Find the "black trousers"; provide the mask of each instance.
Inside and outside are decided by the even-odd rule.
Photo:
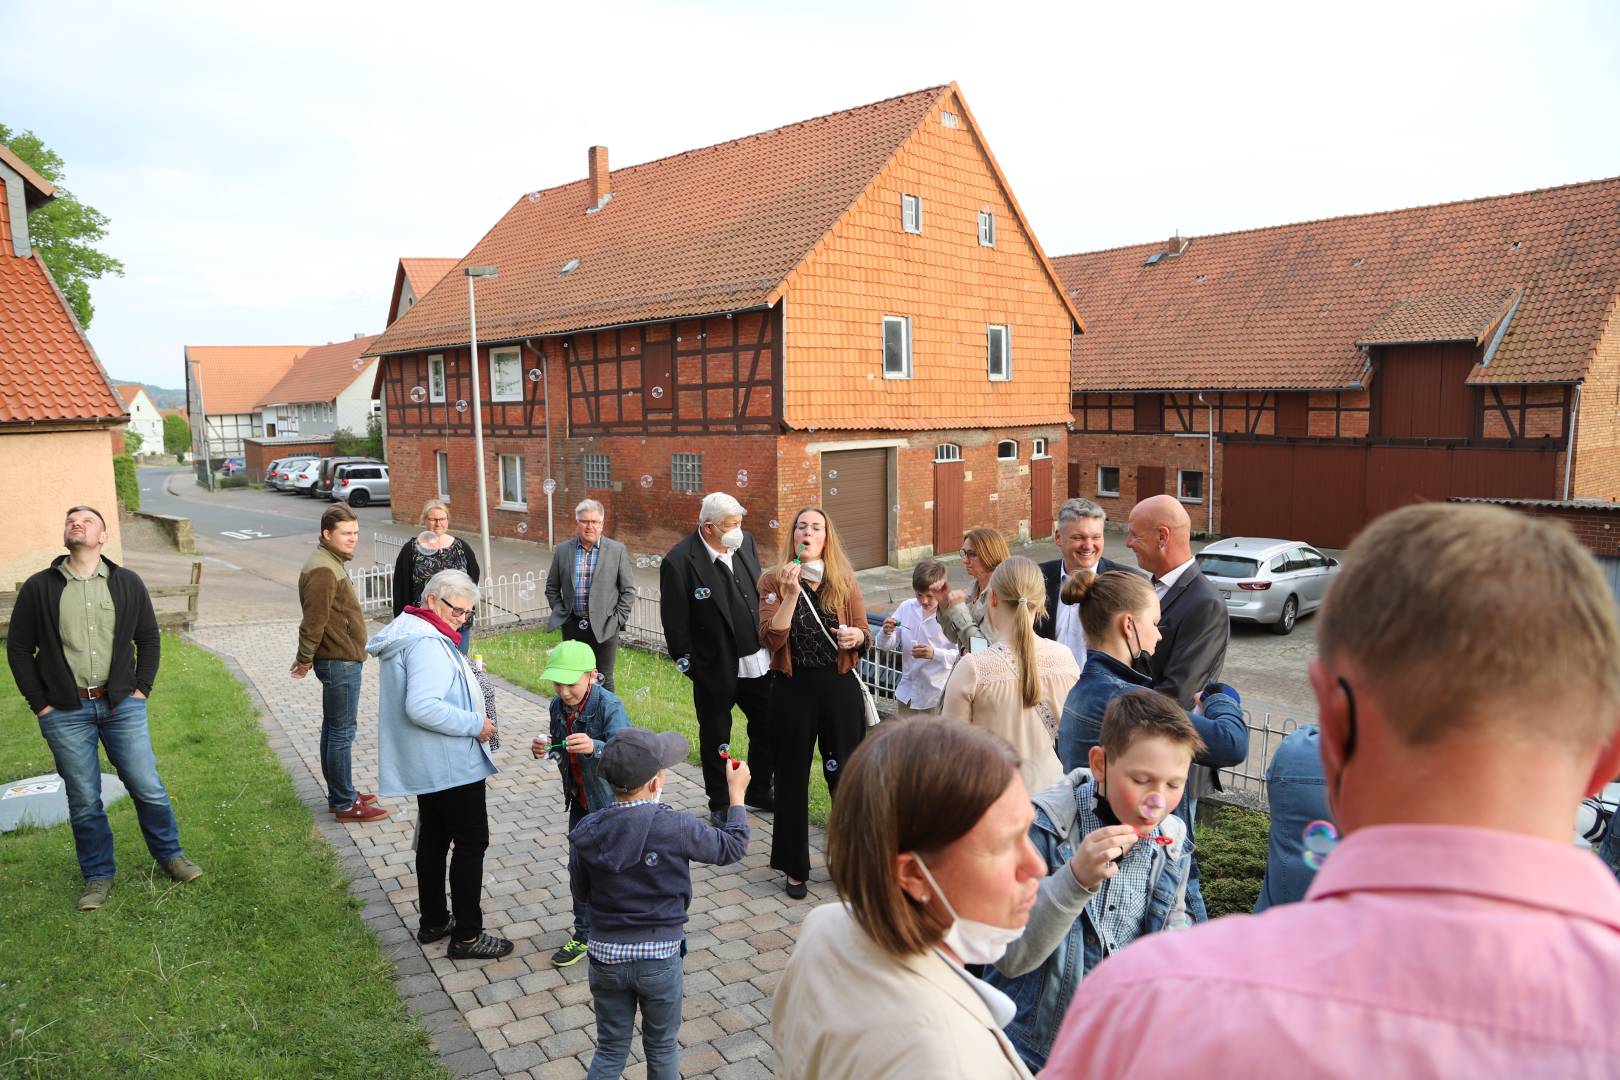
[[[863,739],[866,731],[864,705],[856,673],[839,674],[836,668],[796,669],[792,677],[773,672],[769,707],[776,736],[776,804],[770,866],[801,882],[809,879],[808,808],[809,773],[814,749],[819,742],[823,771],[829,791],[835,797],[841,767]]]
[[[769,684],[773,676],[769,674],[752,679],[711,677],[693,681],[693,701],[699,727],[700,758],[705,790],[711,811],[724,811],[730,803],[725,780],[725,763],[718,755],[719,747],[731,741],[733,707],[739,707],[745,716],[749,747],[747,758],[752,777],[748,794],[761,799],[771,791],[776,759],[775,746],[770,723]]]
[[[449,890],[456,926],[453,937],[463,941],[477,937],[484,927],[480,903],[484,855],[489,843],[485,781],[418,795],[417,870],[421,926],[429,928],[444,927],[450,914],[446,906],[446,860],[453,843],[455,851],[449,863]]]
[[[587,621],[572,616],[563,622],[561,629],[563,640],[572,641],[581,641],[591,646],[596,658],[596,666],[602,677],[602,685],[610,691],[615,691],[614,670],[619,637],[615,635],[605,642],[598,642]],[[581,627],[583,621],[586,625]]]

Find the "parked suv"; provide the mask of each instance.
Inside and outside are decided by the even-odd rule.
[[[297,494],[312,495],[314,485],[318,478],[320,469],[320,459],[309,459],[292,471],[287,482],[287,489]]]
[[[354,507],[363,507],[375,502],[389,502],[389,478],[387,464],[362,462],[339,465],[336,470],[332,494],[334,501],[343,501]]]
[[[358,463],[383,464],[373,459],[356,456],[347,457],[327,457],[320,460],[317,480],[310,494],[317,498],[334,499],[333,490],[336,470],[339,465]]]

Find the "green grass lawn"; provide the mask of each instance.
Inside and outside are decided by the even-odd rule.
[[[85,914],[73,908],[82,884],[68,825],[0,834],[0,957],[0,1075],[37,1077],[175,1076],[222,1077],[444,1077],[422,1028],[409,1017],[393,990],[389,967],[345,887],[336,863],[259,729],[247,694],[214,657],[165,633],[162,666],[149,712],[160,774],[172,797],[186,851],[207,873],[191,885],[175,885],[154,868],[127,797],[109,809],[120,875],[107,907]],[[50,753],[26,704],[11,690],[0,705],[0,773],[9,778],[54,772]]]
[[[675,669],[673,662],[665,655],[621,646],[616,660],[615,681],[633,725],[657,731],[677,731],[686,737],[692,750],[689,760],[698,765],[698,733],[689,680]],[[560,633],[529,630],[474,637],[471,651],[483,655],[489,670],[509,682],[551,697],[553,685],[539,681],[548,652],[561,641]],[[810,770],[810,820],[824,827],[830,803],[819,763]],[[748,754],[747,722],[740,710],[733,710],[732,753],[746,761]]]
[[[1196,828],[1196,856],[1201,870],[1203,895],[1210,919],[1226,914],[1251,912],[1260,892],[1265,871],[1268,848],[1269,816],[1264,813],[1206,800],[1208,811],[1200,804],[1200,817],[1210,816]]]

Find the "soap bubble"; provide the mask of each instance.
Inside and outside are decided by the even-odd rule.
[[[557,487],[557,483],[555,479],[551,478],[547,478],[544,482],[542,486],[543,493],[549,496],[553,494]]]
[[[777,519],[769,519],[768,526],[769,528],[774,529],[780,528]]]
[[[1155,792],[1145,796],[1140,807],[1140,813],[1143,820],[1150,822],[1157,822],[1165,811],[1166,802],[1162,795]]]
[[[543,377],[543,372],[541,368],[532,368],[528,373],[528,379],[533,383],[539,383]]]
[[[650,489],[653,483],[653,478],[648,474],[643,474],[640,480],[640,486],[645,489]]]
[[[899,504],[894,504],[891,509],[892,512],[898,514],[901,508]]]
[[[655,867],[659,860],[657,852],[648,852],[644,859],[644,864],[649,867]]]
[[[578,622],[578,629],[588,631],[590,628],[588,619],[580,619]]]
[[[455,403],[455,408],[458,413],[465,414],[469,408],[468,402],[464,399],[458,399]]]
[[[832,469],[827,472],[827,479],[836,480],[838,477],[838,470]]]
[[[356,358],[353,362],[353,370],[358,371],[364,367],[364,358]]]
[[[535,584],[533,580],[524,580],[519,587],[519,598],[523,600],[532,600],[536,592]]]
[[[839,490],[835,487],[835,488],[830,489],[828,493],[829,497],[835,497],[839,494]]]
[[[777,602],[778,598],[777,594],[773,592],[766,594],[765,602],[769,604],[774,604]]]
[[[531,191],[526,195],[527,201],[531,202],[531,203],[539,201],[541,197],[541,192],[537,190]]]
[[[1302,835],[1303,859],[1307,866],[1314,870],[1320,869],[1328,856],[1334,849],[1340,836],[1334,824],[1325,820],[1311,821],[1304,829]]]
[[[520,535],[526,535],[528,528],[527,522],[519,521],[516,526],[516,532]]]
[[[664,394],[663,388],[659,386],[654,386],[651,391],[651,394],[654,399],[661,399]]]
[[[637,689],[634,696],[639,700],[648,700],[650,697],[650,692],[648,688],[644,686]]]
[[[718,753],[723,756],[728,756],[730,751],[729,743],[721,743],[718,748]]]
[[[593,684],[600,685],[605,681],[605,676],[600,670],[592,672],[592,680]]]
[[[415,386],[410,390],[409,395],[412,401],[416,403],[424,402],[428,396],[428,392],[426,388],[421,386]]]
[[[824,760],[824,770],[828,773],[837,773],[839,765],[835,759],[828,758]]]
[[[695,590],[693,595],[695,600],[706,600],[710,598],[711,594],[711,590],[706,587],[700,587]]]
[[[735,479],[736,485],[740,488],[745,488],[748,483],[748,474],[746,470],[740,470],[737,474]]]
[[[639,568],[648,568],[650,564],[648,559],[644,556],[636,558],[636,566]]]
[[[690,660],[684,656],[676,660],[675,665],[677,671],[684,674],[690,669]]]

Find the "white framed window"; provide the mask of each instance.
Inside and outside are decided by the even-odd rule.
[[[978,238],[980,246],[994,247],[996,235],[995,226],[995,216],[993,212],[987,211],[980,211],[978,215]]]
[[[1000,440],[997,445],[997,458],[1001,461],[1014,461],[1019,459],[1018,444],[1015,440]]]
[[[961,451],[959,445],[951,443],[943,443],[936,446],[935,463],[961,461]]]
[[[904,231],[909,233],[918,234],[922,233],[922,201],[919,195],[902,194],[902,223]]]
[[[1116,466],[1098,466],[1097,473],[1097,494],[1100,496],[1115,497],[1119,496],[1120,476],[1120,469]]]
[[[440,500],[448,502],[450,498],[449,457],[446,451],[435,452],[437,484],[437,496]]]
[[[1011,377],[1010,366],[1010,332],[1008,326],[991,324],[987,329],[987,363],[988,377],[990,381],[1009,381]]]
[[[672,491],[695,493],[702,490],[702,454],[681,452],[673,454],[671,460]]]
[[[908,379],[912,377],[912,348],[911,321],[909,317],[883,316],[884,351],[883,356],[883,376],[887,379]]]
[[[523,401],[523,373],[521,367],[521,354],[518,348],[490,350],[491,400],[497,402]]]
[[[1201,471],[1193,470],[1178,470],[1177,483],[1177,496],[1180,501],[1187,503],[1203,503],[1204,476]]]
[[[1032,439],[1031,458],[1044,458],[1048,456],[1048,441],[1046,438],[1039,437]]]
[[[428,385],[429,401],[439,403],[446,402],[446,382],[444,357],[441,353],[428,356]]]
[[[940,117],[942,125],[947,128],[954,129],[959,128],[959,119],[956,113],[949,111],[942,111]]]
[[[586,488],[606,489],[611,488],[611,458],[605,454],[586,454],[583,459],[584,463],[584,484]]]
[[[513,454],[500,454],[499,462],[500,504],[502,508],[517,509],[527,509],[524,481],[524,463],[521,455]]]

